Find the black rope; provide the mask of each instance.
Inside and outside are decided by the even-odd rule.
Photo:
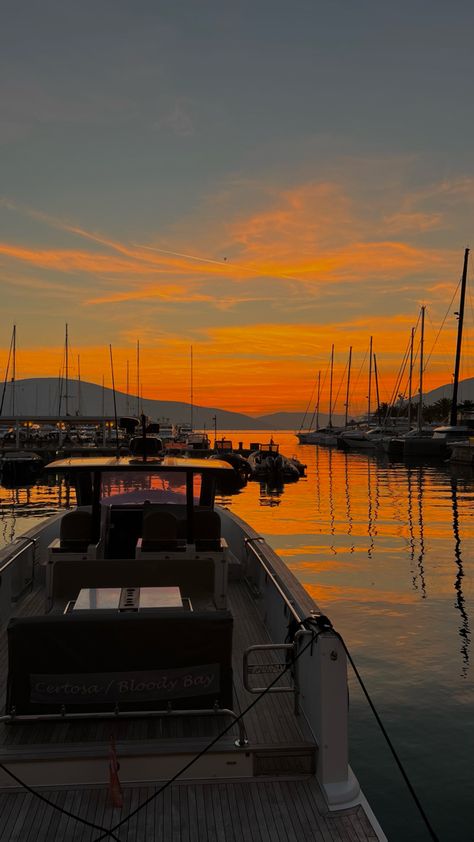
[[[378,724],[409,791],[413,798],[433,842],[440,842],[438,837],[435,832],[412,784],[406,772],[394,746],[369,694],[352,657],[340,633],[334,630],[330,621],[327,617],[324,617],[326,628],[332,630],[341,643],[361,688]],[[311,618],[306,622],[310,624],[315,621]]]

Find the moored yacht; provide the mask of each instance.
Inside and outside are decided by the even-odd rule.
[[[2,676],[6,711],[0,719],[0,789],[18,839],[33,836],[38,814],[34,792],[20,798],[17,792],[23,783],[52,803],[41,805],[43,820],[55,828],[55,840],[71,839],[78,824],[90,822],[98,835],[127,822],[126,831],[137,838],[181,840],[202,808],[207,820],[198,838],[225,841],[229,827],[252,827],[252,838],[267,837],[275,825],[280,839],[385,840],[349,764],[346,653],[341,638],[275,552],[247,523],[214,503],[215,482],[232,467],[218,460],[129,457],[66,459],[49,464],[48,471],[68,477],[76,488],[77,508],[52,517],[0,553],[2,644],[9,677]],[[67,821],[54,811],[63,807],[68,811]]]

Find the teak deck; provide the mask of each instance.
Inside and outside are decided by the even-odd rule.
[[[293,693],[264,695],[245,716],[245,726],[249,743],[247,757],[251,756],[254,772],[251,778],[232,778],[219,782],[193,779],[191,770],[186,780],[176,781],[116,832],[119,840],[154,840],[166,842],[233,842],[284,842],[296,839],[323,842],[366,842],[377,839],[362,806],[332,814],[328,812],[314,776],[316,748],[303,718],[295,715]],[[228,723],[222,718],[200,716],[180,720],[171,718],[102,720],[49,723],[0,724],[0,762],[12,768],[20,778],[30,762],[45,769],[64,757],[73,768],[75,758],[92,756],[102,772],[103,785],[55,786],[41,773],[35,785],[58,806],[104,828],[113,827],[158,790],[159,782],[154,780],[150,785],[124,785],[124,806],[120,810],[111,806],[108,795],[108,760],[111,732],[116,736],[118,757],[157,755],[169,756],[182,753],[178,768],[203,748]],[[83,825],[18,787],[8,792],[0,792],[0,840],[56,840],[60,842],[91,842],[101,836],[101,831]],[[244,690],[242,668],[243,652],[249,646],[269,641],[251,592],[244,581],[230,581],[229,586],[229,605],[234,616],[234,710],[239,713],[258,697]],[[36,590],[20,603],[18,614],[42,613],[44,609],[44,591]],[[1,692],[4,696],[7,669],[6,633],[3,628],[0,639]],[[210,750],[215,753],[233,750],[238,733],[236,726]]]

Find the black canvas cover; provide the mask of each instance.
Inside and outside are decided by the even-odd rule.
[[[64,705],[67,712],[111,711],[118,705],[120,710],[196,709],[212,708],[216,702],[222,707],[232,707],[232,615],[228,612],[188,612],[181,609],[158,610],[141,614],[106,611],[93,615],[86,612],[12,619],[8,627],[9,668],[7,696],[7,713],[14,707],[17,714],[58,713]]]

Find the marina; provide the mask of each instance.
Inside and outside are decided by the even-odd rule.
[[[473,687],[471,656],[472,576],[467,566],[474,544],[471,511],[474,489],[472,471],[442,463],[434,466],[408,466],[366,453],[358,454],[307,446],[297,448],[297,453],[308,465],[307,478],[280,488],[252,482],[240,493],[219,502],[256,526],[317,603],[323,607],[347,643],[387,729],[440,839],[468,838],[473,817],[464,782],[470,766],[469,745],[464,736],[472,731]],[[349,672],[351,763],[388,838],[422,841],[429,838],[356,683]],[[1,490],[4,541],[25,531],[47,513],[74,501],[69,488],[53,486]],[[277,435],[284,452],[293,452],[294,442],[290,433]]]

